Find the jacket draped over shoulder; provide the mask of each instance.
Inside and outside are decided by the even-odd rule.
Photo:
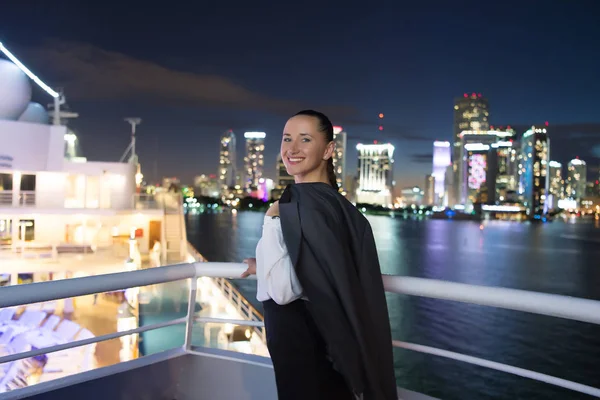
[[[370,225],[364,216],[348,201],[332,187],[324,183],[302,183],[288,186],[279,201],[280,216],[283,236],[298,278],[309,301],[307,306],[325,341],[335,367],[343,376],[356,395],[362,395],[365,400],[397,399],[393,362],[392,341],[386,300],[374,238]]]

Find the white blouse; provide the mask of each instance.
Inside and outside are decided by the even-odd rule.
[[[263,226],[263,231],[262,236],[257,245],[256,254],[257,296],[257,300],[264,301],[271,299],[280,305],[287,304],[302,297],[302,288],[299,282],[293,265],[283,238],[280,219],[265,216]]]

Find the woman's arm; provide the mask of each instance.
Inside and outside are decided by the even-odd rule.
[[[286,247],[282,233],[279,219],[273,219],[267,216],[264,223],[262,240],[263,245],[257,253],[257,269],[258,279],[264,282],[266,290],[270,298],[280,305],[287,304],[301,297],[303,292],[297,277]]]
[[[242,261],[248,265],[247,270],[242,273],[241,278],[246,278],[251,275],[256,275],[257,273],[256,262],[256,258],[249,258]],[[275,201],[267,211],[266,216],[273,217],[279,217],[279,202]]]
[[[271,217],[279,217],[279,201],[275,201],[269,208],[266,213],[266,216]]]

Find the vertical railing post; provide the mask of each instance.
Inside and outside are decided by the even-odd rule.
[[[184,350],[189,351],[192,345],[192,331],[194,322],[195,310],[196,299],[197,289],[197,277],[191,278],[191,282],[189,294],[188,311],[187,317],[185,337],[184,346]]]

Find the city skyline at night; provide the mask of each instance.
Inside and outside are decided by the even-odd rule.
[[[110,32],[98,33],[106,10],[89,15],[82,6],[61,10],[46,5],[15,5],[8,11],[2,39],[53,87],[64,87],[69,106],[81,116],[69,123],[77,133],[82,152],[91,159],[117,159],[129,143],[129,128],[122,118],[134,114],[145,120],[138,130],[138,151],[146,178],[153,182],[165,176],[176,176],[189,183],[194,175],[218,173],[220,135],[230,128],[240,137],[247,131],[266,131],[264,176],[274,178],[281,130],[288,116],[303,108],[322,110],[347,132],[346,173],[355,173],[357,165],[356,143],[391,142],[395,147],[395,187],[422,186],[424,177],[431,172],[432,141],[453,141],[453,100],[465,93],[480,93],[489,101],[490,125],[512,125],[519,135],[538,122],[548,120],[552,128],[553,153],[551,158],[565,165],[576,156],[587,161],[589,177],[597,177],[600,160],[600,125],[596,95],[599,83],[595,77],[600,61],[589,56],[588,49],[599,41],[600,33],[585,2],[575,6],[555,4],[545,6],[543,20],[529,18],[537,12],[535,5],[481,5],[475,10],[465,6],[460,14],[447,18],[452,7],[445,4],[432,11],[423,6],[345,7],[343,19],[338,8],[324,5],[318,14],[308,7],[289,17],[289,5],[273,6],[268,17],[259,9],[212,6],[201,12],[172,10],[169,18],[151,6],[140,18],[130,18],[137,10],[126,4],[120,16],[113,16]],[[469,47],[483,49],[483,56],[464,59],[464,41],[453,39],[469,36]],[[218,16],[227,16],[230,28],[221,30]],[[385,113],[384,131],[378,131],[378,113]],[[34,88],[34,99],[45,105],[48,100]],[[315,29],[297,35],[308,20]],[[574,25],[586,30],[585,36],[571,29]],[[501,22],[506,29],[494,28]]]

